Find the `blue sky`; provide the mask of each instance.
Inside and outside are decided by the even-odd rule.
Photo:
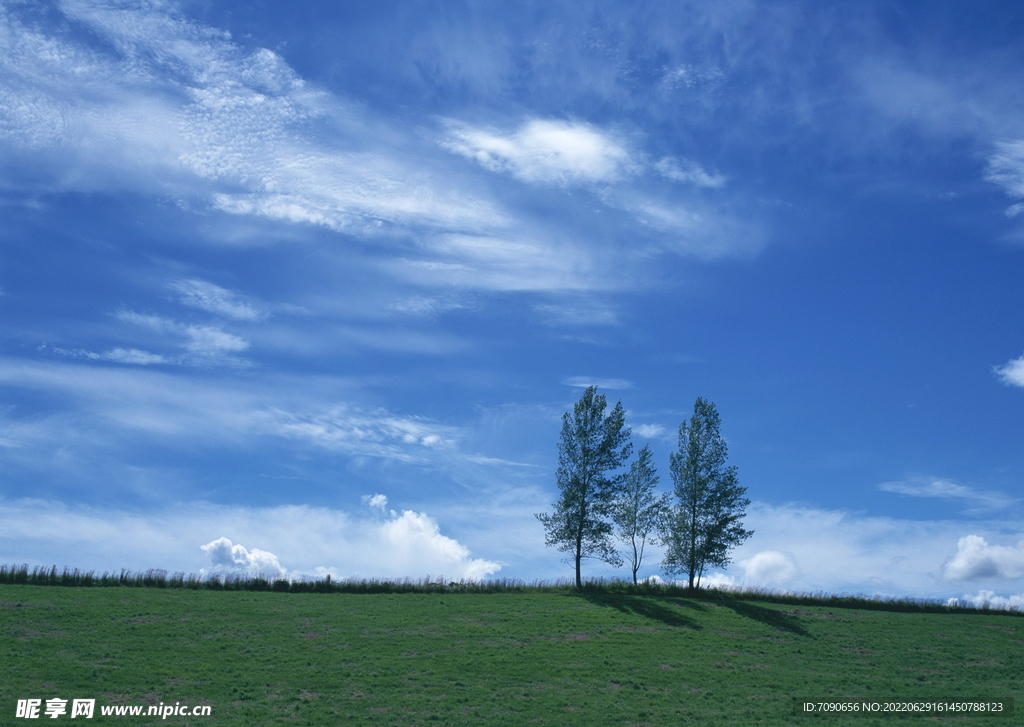
[[[1024,604],[1024,448],[1024,50],[1024,11],[1013,4],[907,3],[477,3],[91,2],[6,2],[0,23],[0,561],[90,568],[277,569],[294,575],[556,578],[572,575],[532,515],[552,507],[560,416],[590,383],[626,407],[636,446],[650,442],[666,488],[676,429],[700,395],[716,403],[741,483],[748,488],[750,538],[713,583]],[[626,574],[592,562],[588,576]],[[659,575],[657,551],[641,575]]]

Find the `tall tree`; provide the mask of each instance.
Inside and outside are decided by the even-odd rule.
[[[560,494],[553,514],[542,513],[536,515],[546,528],[546,545],[571,554],[575,567],[576,587],[582,588],[581,563],[582,558],[596,558],[618,566],[622,562],[612,543],[612,526],[609,519],[622,477],[610,474],[625,462],[631,454],[630,429],[625,426],[623,407],[619,401],[606,417],[606,398],[597,393],[597,386],[591,386],[586,389],[572,411],[563,415],[559,446],[559,464],[556,475]]]
[[[701,578],[706,567],[724,567],[730,562],[729,550],[751,536],[753,532],[743,528],[741,520],[750,501],[744,497],[747,489],[739,485],[736,466],[726,466],[727,446],[720,434],[720,418],[713,403],[697,398],[692,418],[682,423],[679,430],[678,451],[670,455],[670,470],[674,485],[676,502],[665,520],[662,536],[666,549],[663,567],[667,573],[687,573],[690,588],[699,588]]]
[[[633,584],[637,583],[637,574],[642,562],[646,545],[657,543],[652,535],[657,532],[663,512],[668,508],[667,496],[657,497],[653,491],[659,480],[649,447],[645,445],[640,451],[624,479],[619,498],[612,513],[612,518],[617,528],[617,534],[627,547],[627,561],[631,567]]]

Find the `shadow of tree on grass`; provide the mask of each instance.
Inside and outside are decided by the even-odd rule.
[[[668,626],[699,630],[703,627],[693,619],[680,611],[678,607],[683,606],[706,612],[706,607],[695,603],[675,603],[675,598],[672,604],[666,604],[663,600],[649,597],[614,594],[584,593],[571,594],[575,597],[580,597],[596,605],[614,608],[625,614],[634,615],[658,621]]]
[[[814,638],[799,622],[797,617],[777,610],[756,605],[748,602],[727,600],[716,601],[721,605],[730,608],[738,614],[758,621],[773,628],[809,638]]]

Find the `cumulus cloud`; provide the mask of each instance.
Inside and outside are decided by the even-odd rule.
[[[467,546],[442,532],[440,522],[426,513],[408,510],[381,517],[358,517],[344,511],[304,506],[255,507],[219,506],[200,502],[175,504],[149,513],[70,507],[59,502],[34,500],[0,502],[0,550],[4,562],[58,564],[100,570],[161,568],[170,571],[197,572],[202,566],[209,572],[258,572],[295,577],[329,573],[336,578],[421,578],[428,575],[457,579],[482,579],[502,568],[493,560],[474,557]],[[233,538],[221,537],[200,546],[207,556],[203,560],[196,545],[208,539],[210,531],[230,532]],[[266,550],[240,544],[259,542]]]
[[[997,609],[1018,610],[1024,609],[1024,592],[1006,597],[1000,596],[990,590],[981,590],[974,594],[965,594],[960,598],[952,598],[948,600],[949,605],[956,606],[988,607]]]
[[[384,494],[376,494],[374,495],[364,495],[361,499],[363,503],[372,509],[384,513],[387,507],[388,499]]]
[[[507,173],[525,182],[564,185],[616,181],[633,169],[634,165],[625,146],[611,134],[586,123],[571,121],[533,119],[527,121],[514,132],[506,134],[453,121],[448,122],[449,135],[443,143],[446,148],[476,162],[491,171]]]
[[[250,551],[240,544],[233,544],[231,540],[225,537],[221,537],[200,547],[209,556],[212,566],[211,572],[216,573],[227,572],[282,576],[287,572],[280,564],[277,557],[272,553],[255,548]]]
[[[500,564],[481,559],[471,559],[469,550],[455,540],[442,535],[437,522],[425,514],[407,510],[384,523],[380,529],[381,541],[380,547],[387,553],[391,563],[392,572],[434,574],[448,576],[453,574],[461,578],[479,580],[500,570]]]
[[[666,433],[665,427],[657,424],[642,424],[632,427],[633,431],[640,436],[649,439],[655,439],[659,438]]]
[[[701,578],[700,583],[702,587],[711,588],[716,588],[726,590],[738,587],[735,577],[719,572],[712,572]],[[678,580],[674,582],[678,585],[685,585],[689,581],[682,581]]]
[[[744,570],[744,580],[747,584],[765,586],[780,586],[788,584],[798,573],[797,567],[791,556],[778,551],[760,551],[749,558],[739,561],[738,565]]]
[[[1008,385],[1024,387],[1024,356],[1010,361],[1003,366],[994,368],[995,372],[1003,382]]]
[[[236,293],[206,281],[194,279],[182,279],[171,284],[171,288],[180,294],[181,303],[221,316],[238,320],[256,321],[264,317],[266,313],[258,305]]]
[[[943,564],[942,577],[950,581],[991,579],[1010,580],[1024,576],[1024,539],[1015,546],[991,545],[981,536],[972,534],[960,538],[957,545],[957,552]]]

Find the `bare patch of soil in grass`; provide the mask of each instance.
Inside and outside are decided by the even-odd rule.
[[[1016,633],[1018,629],[987,623],[983,623],[982,626],[988,628],[992,628],[1000,630],[1009,633]]]

